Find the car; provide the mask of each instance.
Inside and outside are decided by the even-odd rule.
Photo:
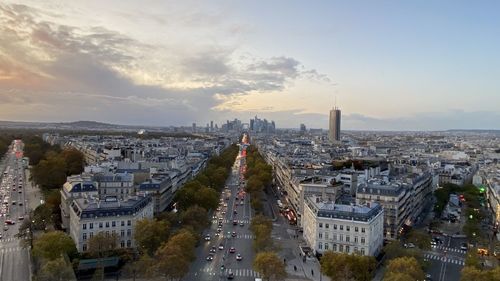
[[[240,205],[244,205],[244,201],[242,199],[240,202]]]
[[[19,202],[18,205],[21,206],[24,204],[21,202]]]
[[[7,225],[5,225],[3,229],[5,231],[7,231],[9,229]]]
[[[468,247],[467,248],[467,243],[462,243],[460,249],[464,251],[467,251]]]
[[[204,241],[210,241],[211,239],[210,234],[206,234],[204,239],[206,240]]]
[[[430,242],[431,246],[436,246],[437,245],[436,241],[432,241]]]
[[[216,247],[214,246],[212,246],[210,250],[210,253],[215,253],[216,251]]]
[[[215,210],[217,211],[221,211],[221,208],[219,207]]]
[[[241,254],[237,254],[236,259],[237,261],[241,261],[242,259],[242,258]]]
[[[24,220],[24,216],[20,216],[19,215],[18,220]]]
[[[219,245],[218,249],[221,250],[225,249],[224,248],[224,245],[223,244],[219,244]]]
[[[12,205],[16,205],[17,202],[16,201],[12,201],[11,205],[12,203]]]
[[[23,192],[20,190],[17,192],[21,194]]]
[[[236,232],[232,232],[231,236],[234,237],[238,236],[237,235],[237,233]]]
[[[238,225],[238,221],[237,220],[233,220],[233,225]]]
[[[237,210],[233,210],[235,211],[232,213],[237,214]],[[15,202],[14,200],[13,202]]]
[[[222,228],[218,228],[217,231],[217,233],[221,233],[222,232]]]
[[[231,280],[234,279],[234,273],[233,272],[229,272],[227,276],[227,279]]]
[[[415,245],[412,243],[407,243],[409,244],[404,244],[404,247],[407,248],[415,248]]]
[[[207,261],[212,261],[213,259],[213,255],[209,254],[206,258]]]
[[[239,225],[243,227],[244,226],[244,222],[242,220]]]
[[[229,253],[235,253],[235,251],[236,251],[234,247],[232,247],[229,249]]]

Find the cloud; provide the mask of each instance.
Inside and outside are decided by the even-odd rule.
[[[135,122],[137,117],[132,117],[124,109],[146,115],[154,113],[155,119],[165,119],[170,124],[183,123],[215,116],[214,109],[222,103],[255,92],[281,91],[300,76],[311,80],[313,76],[321,76],[314,70],[308,70],[296,59],[284,56],[261,60],[250,55],[241,61],[237,47],[211,46],[200,46],[194,49],[181,50],[166,46],[145,44],[131,37],[101,26],[72,26],[59,22],[54,15],[28,6],[0,4],[0,100],[4,101],[4,106],[12,106],[19,100],[31,103],[24,106],[44,110],[59,108],[58,117],[51,113],[40,113],[39,118],[58,119],[77,118],[87,119],[85,113],[89,111],[89,118],[102,111],[103,122],[107,113],[112,118],[122,117]],[[10,115],[0,115],[0,119],[8,119]]]

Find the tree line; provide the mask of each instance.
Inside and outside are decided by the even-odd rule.
[[[258,213],[262,213],[262,203],[261,198],[263,194],[264,188],[270,186],[272,182],[272,169],[271,165],[267,164],[255,146],[249,146],[247,149],[245,178],[247,182],[246,185],[246,190],[251,196],[251,205],[254,210]]]

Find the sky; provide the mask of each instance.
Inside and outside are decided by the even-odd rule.
[[[298,128],[302,122],[309,128],[328,128],[328,111],[336,104],[342,111],[342,129],[371,130],[500,129],[500,1],[315,1],[311,2],[282,0],[266,1],[20,1],[3,0],[0,4],[0,120],[54,122],[88,120],[120,124],[166,126],[189,125],[194,122],[202,127],[211,120],[219,124],[228,119],[240,118],[246,123],[253,115],[275,121],[278,128]]]

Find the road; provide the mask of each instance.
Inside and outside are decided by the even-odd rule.
[[[26,181],[25,170],[22,163],[22,147],[23,145],[21,141],[14,141],[9,150],[3,158],[0,164],[0,175],[1,179],[0,188],[0,220],[2,227],[2,232],[0,236],[0,281],[21,280],[30,280],[30,267],[29,250],[20,246],[20,239],[16,237],[19,226],[27,214],[27,209],[28,201],[25,194],[26,186]]]
[[[466,255],[466,251],[460,249],[461,244],[467,240],[463,238],[441,237],[443,243],[433,246],[431,251],[424,252],[424,259],[428,261],[430,264],[428,272],[431,276],[433,281],[456,281],[460,280],[460,273],[464,265]]]
[[[254,258],[253,245],[253,235],[249,228],[252,214],[249,195],[243,192],[244,187],[244,183],[240,186],[241,169],[245,164],[245,158],[238,156],[234,164],[230,175],[226,183],[226,188],[222,191],[220,199],[220,205],[213,217],[212,225],[203,235],[210,235],[210,240],[202,243],[196,250],[196,259],[191,266],[190,271],[183,280],[195,280],[214,281],[227,280],[231,272],[234,276],[234,280],[241,280],[252,281],[260,275],[251,268]],[[213,260],[209,261],[206,259],[208,255],[213,255]],[[235,253],[230,253],[229,248],[235,247]],[[238,261],[235,257],[241,254],[242,260]],[[210,253],[211,247],[215,247],[215,253]],[[219,220],[221,223],[220,234],[218,233],[219,225]]]

